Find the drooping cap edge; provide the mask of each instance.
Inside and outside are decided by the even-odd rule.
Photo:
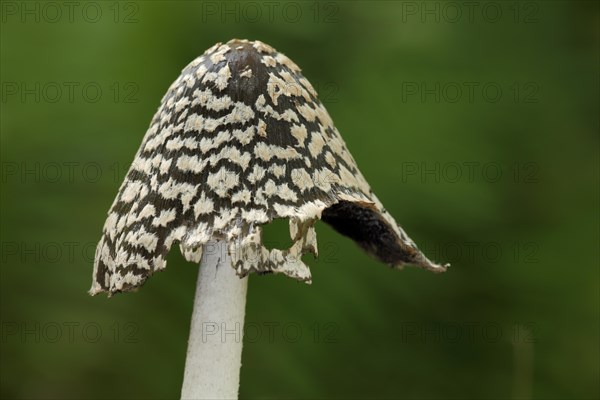
[[[422,253],[386,211],[381,209],[379,201],[372,202],[362,196],[341,195],[337,202],[329,205],[321,201],[312,202],[283,216],[289,220],[290,236],[293,242],[289,249],[267,249],[262,242],[262,225],[270,223],[271,220],[254,225],[235,223],[229,225],[229,229],[218,232],[203,224],[184,230],[179,230],[179,234],[171,239],[171,243],[178,242],[182,254],[188,262],[200,263],[204,246],[212,239],[228,240],[228,251],[237,274],[241,278],[253,272],[261,274],[268,273],[282,274],[308,284],[312,282],[311,269],[300,259],[304,254],[310,253],[317,257],[318,253],[315,226],[316,221],[320,219],[332,226],[338,232],[352,239],[366,252],[382,262],[396,268],[402,268],[407,265],[414,265],[436,273],[444,272],[450,264],[440,265],[432,262]],[[147,270],[142,274],[114,273],[105,277],[104,287],[95,279],[89,292],[92,296],[102,292],[108,292],[109,296],[115,293],[131,291],[142,285],[153,273],[166,268],[166,259],[161,259],[152,270]],[[96,276],[98,265],[95,265],[94,276]],[[101,243],[96,251],[101,251]]]

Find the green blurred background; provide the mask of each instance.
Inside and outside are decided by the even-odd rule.
[[[598,2],[560,1],[536,2],[268,2],[234,3],[181,1],[169,2],[1,2],[1,157],[2,161],[1,218],[1,393],[3,398],[144,399],[179,398],[197,270],[173,248],[166,271],[153,277],[138,294],[89,297],[93,253],[107,212],[163,94],[185,65],[217,42],[237,37],[265,41],[293,59],[315,86],[362,171],[383,203],[431,259],[454,264],[446,274],[438,275],[412,268],[397,272],[379,264],[323,223],[318,225],[320,259],[307,258],[313,274],[312,287],[278,276],[250,276],[240,394],[241,398],[590,399],[599,397],[599,18]],[[284,241],[286,229],[276,223],[265,238],[275,247]]]

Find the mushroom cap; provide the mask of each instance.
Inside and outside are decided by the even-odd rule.
[[[384,263],[396,267],[412,264],[434,271],[444,271],[446,266],[437,265],[428,260],[377,199],[364,178],[313,87],[290,59],[262,42],[233,39],[225,44],[218,43],[188,65],[164,96],[114,202],[110,210],[96,251],[91,293],[129,291],[143,284],[150,275],[165,268],[167,254],[172,244],[178,242],[185,258],[190,262],[200,263],[203,247],[212,239],[227,240],[234,269],[241,278],[252,272],[278,272],[310,284],[311,273],[300,257],[307,252],[318,255],[314,222],[321,219],[356,242],[366,251]],[[278,218],[288,218],[293,245],[288,249],[266,249],[261,242],[261,226]]]

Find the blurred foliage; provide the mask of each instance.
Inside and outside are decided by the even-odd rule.
[[[1,314],[2,320],[1,393],[3,398],[137,398],[144,399],[177,398],[180,393],[197,267],[185,262],[176,248],[170,253],[168,270],[155,276],[136,294],[89,298],[93,252],[108,210],[160,99],[184,66],[216,42],[237,38],[259,39],[275,47],[297,62],[318,91],[368,181],[390,212],[433,260],[454,263],[450,271],[438,276],[415,268],[397,272],[379,264],[321,222],[318,227],[321,258],[312,261],[313,285],[307,286],[279,276],[250,277],[240,396],[244,398],[541,398],[589,399],[599,397],[599,160],[598,155],[599,15],[597,2],[476,2],[472,14],[464,3],[455,3],[460,17],[443,2],[295,2],[237,3],[181,1],[79,2],[71,16],[65,2],[57,2],[60,16],[43,2],[2,1],[1,38],[1,197],[2,225]],[[267,238],[276,245],[286,228],[275,225]]]

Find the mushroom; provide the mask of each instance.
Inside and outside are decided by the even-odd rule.
[[[351,238],[368,253],[384,263],[397,268],[410,264],[435,272],[444,272],[447,266],[433,263],[425,256],[381,204],[364,178],[313,87],[290,59],[263,42],[233,39],[225,44],[218,43],[188,65],[167,91],[109,212],[95,256],[91,294],[127,292],[139,288],[153,273],[166,268],[165,257],[176,241],[187,261],[201,263],[195,300],[182,394],[183,398],[216,398],[237,397],[241,359],[241,341],[248,274],[252,272],[283,274],[302,282],[311,283],[311,273],[300,257],[307,252],[317,256],[315,221],[322,219],[340,233]],[[279,218],[288,219],[292,246],[287,249],[266,249],[261,240],[261,226]]]

